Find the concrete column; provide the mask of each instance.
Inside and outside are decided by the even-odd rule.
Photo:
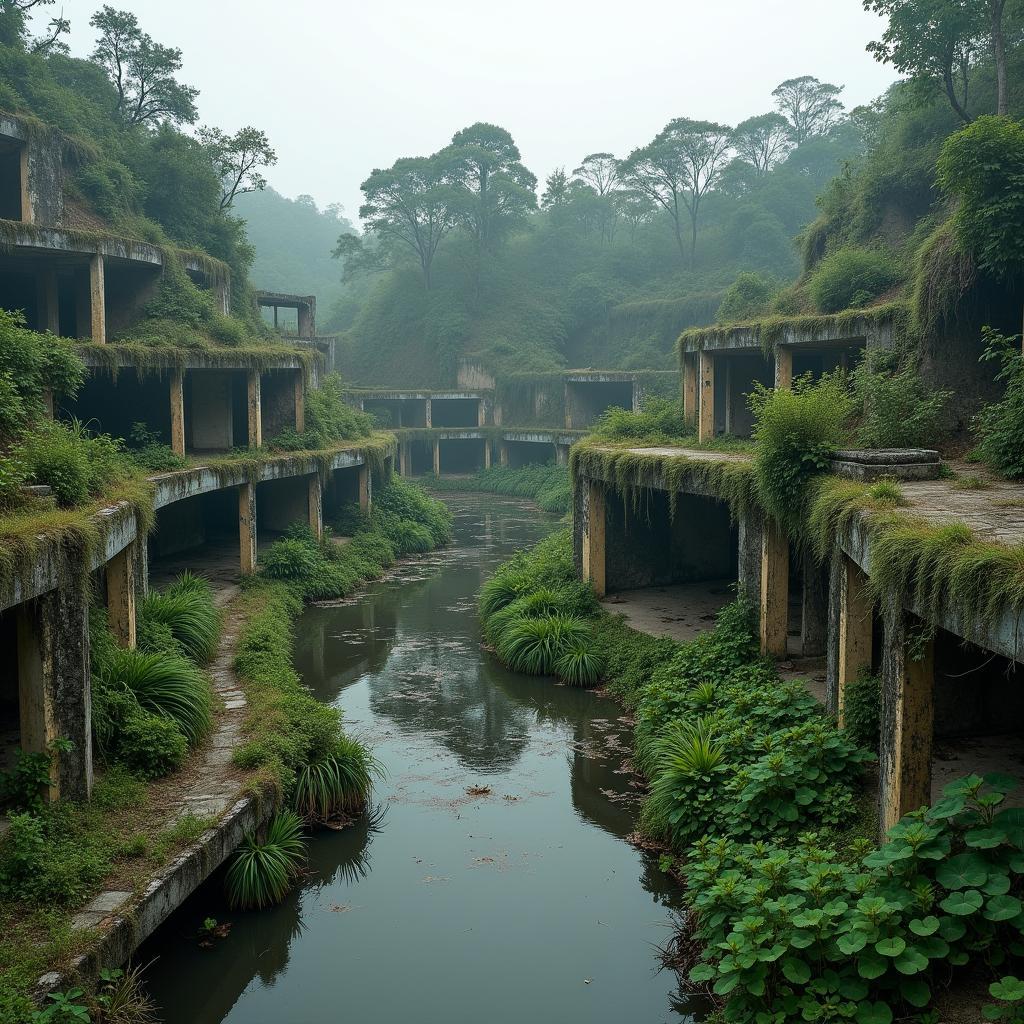
[[[20,168],[20,193],[21,221],[25,223],[34,223],[34,211],[31,198],[28,144],[20,146],[19,160]]]
[[[176,370],[171,373],[169,390],[170,404],[170,429],[172,450],[179,455],[185,455],[185,425],[184,402],[184,371]]]
[[[773,522],[767,522],[762,533],[761,583],[760,598],[760,650],[763,655],[782,657],[787,653],[789,551],[788,538],[778,525]]]
[[[400,442],[398,448],[398,472],[400,476],[404,477],[409,475],[407,462],[408,458],[408,446],[405,442]]]
[[[251,369],[248,374],[247,387],[248,437],[249,448],[262,448],[261,378],[260,371]]]
[[[490,441],[486,438],[483,443],[484,445],[484,469],[491,469],[492,454]]]
[[[573,393],[570,385],[567,381],[564,386],[564,401],[565,419],[564,421],[565,429],[570,430],[574,429],[574,422]]]
[[[583,539],[582,565],[584,582],[590,582],[598,597],[603,598],[606,593],[606,510],[604,484],[594,481],[586,481],[586,512]]]
[[[257,517],[255,487],[253,483],[248,482],[239,486],[239,520],[240,542],[240,558],[241,572],[246,575],[255,572],[257,563]]]
[[[322,486],[320,477],[318,472],[309,477],[308,486],[308,516],[310,528],[317,540],[321,540],[323,536],[322,493]]]
[[[149,553],[148,544],[145,538],[139,538],[138,543],[138,559],[136,575],[136,589],[137,599],[145,599],[149,594]]]
[[[763,534],[763,521],[760,514],[749,509],[738,517],[737,527],[738,537],[738,591],[757,606],[760,602]]]
[[[97,254],[90,258],[89,275],[90,319],[91,328],[90,335],[92,341],[102,344],[106,342],[105,287],[104,256]]]
[[[42,398],[44,410],[44,414],[46,418],[52,421],[55,417],[55,399],[53,391],[47,387],[42,393]]]
[[[712,353],[702,351],[699,356],[699,400],[698,439],[701,443],[715,439],[715,411],[714,407],[715,375],[714,358]]]
[[[295,428],[298,433],[305,432],[305,374],[300,370],[294,374],[294,398],[295,420]]]
[[[735,421],[732,384],[733,380],[733,360],[727,357],[725,360],[725,421],[724,425],[726,434],[731,436],[734,432]]]
[[[909,622],[905,612],[891,602],[886,610],[882,660],[882,718],[879,769],[880,782],[879,807],[882,831],[888,830],[906,814],[930,802],[932,745],[934,728],[934,640],[930,637],[917,638],[915,642],[908,644]]]
[[[486,423],[486,413],[484,400],[480,399],[478,402],[478,427],[483,427]]]
[[[360,510],[365,513],[370,513],[372,502],[372,480],[369,466],[364,465],[359,467],[358,489]]]
[[[312,338],[315,334],[314,320],[310,307],[304,304],[300,304],[297,311],[297,324],[298,336],[301,338]]]
[[[826,580],[810,555],[804,555],[801,630],[801,651],[804,657],[817,657],[825,653],[827,641],[828,615],[828,594]]]
[[[108,621],[110,630],[116,640],[122,647],[134,649],[136,645],[136,602],[137,542],[133,542],[110,560],[105,567]]]
[[[504,467],[508,467],[509,463],[509,449],[507,443],[501,442],[499,446],[499,464]]]
[[[687,428],[696,429],[697,425],[698,405],[698,357],[693,354],[685,354],[682,359],[682,395],[684,424]]]
[[[77,586],[63,586],[19,608],[17,619],[20,723],[22,748],[29,753],[44,753],[55,739],[67,739],[72,745],[71,751],[57,755],[48,792],[49,799],[87,800],[92,787],[91,696],[88,655],[89,643],[87,598]]]
[[[440,477],[440,443],[438,439],[434,439],[433,442],[432,452],[433,458],[433,472],[435,476]]]
[[[775,351],[775,388],[791,388],[793,379],[793,353],[791,348],[776,346]]]
[[[425,401],[425,426],[428,428],[432,428],[432,399],[428,398]]]
[[[556,465],[564,467],[567,467],[569,463],[569,447],[570,446],[556,443],[555,447]]]
[[[863,673],[871,671],[873,658],[873,628],[872,603],[868,592],[867,579],[862,570],[844,553],[838,557],[836,589],[838,604],[838,658],[836,672],[836,710],[840,726],[844,726],[846,688]]]

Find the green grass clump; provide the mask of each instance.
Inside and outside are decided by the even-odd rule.
[[[546,511],[563,515],[568,512],[571,504],[571,484],[566,467],[548,464],[517,467],[495,466],[478,472],[474,477],[456,479],[440,478],[429,478],[424,482],[432,490],[441,491],[490,493],[532,500]]]
[[[588,640],[591,634],[587,624],[583,619],[561,614],[553,614],[536,617],[521,617],[508,624],[501,634],[496,646],[496,651],[503,662],[512,670],[531,675],[547,675],[554,674],[556,663],[565,655]]]
[[[809,280],[809,294],[816,308],[823,313],[835,313],[851,308],[869,305],[895,285],[900,279],[900,270],[894,258],[883,250],[846,246],[827,254],[819,263]]]
[[[282,811],[275,815],[268,826],[266,838],[261,841],[252,834],[247,835],[240,849],[236,852],[225,877],[225,885],[230,905],[237,909],[257,909],[280,903],[291,887],[300,870],[305,858],[305,845],[302,819],[293,811]]]
[[[301,768],[298,774],[293,799],[294,807],[303,819],[310,822],[326,821],[339,815],[354,815],[365,810],[375,777],[380,776],[381,768],[363,742],[341,735],[330,752]]]
[[[371,516],[372,527],[389,541],[398,557],[434,549],[450,542],[452,534],[452,515],[444,503],[428,495],[422,487],[393,476],[389,483],[374,493]],[[425,546],[429,538],[429,547]]]
[[[160,592],[151,592],[142,603],[140,617],[143,623],[155,623],[167,627],[184,654],[199,665],[209,662],[216,650],[220,632],[220,616],[214,603],[212,590],[208,581],[186,572],[175,582]]]

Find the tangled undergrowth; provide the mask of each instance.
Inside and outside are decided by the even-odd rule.
[[[451,492],[490,493],[532,500],[545,511],[564,515],[569,511],[571,503],[571,485],[567,468],[551,464],[516,467],[496,466],[482,470],[472,477],[455,479],[428,477],[422,482],[429,490],[440,492]]]

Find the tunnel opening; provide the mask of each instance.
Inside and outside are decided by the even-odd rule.
[[[185,570],[202,575],[219,585],[236,584],[241,577],[241,551],[239,521],[239,489],[234,487],[184,499],[158,510],[155,529],[148,538],[148,559],[150,584],[157,589],[171,582]]]

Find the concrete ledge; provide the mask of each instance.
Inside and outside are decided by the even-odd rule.
[[[483,390],[446,390],[410,389],[378,389],[350,388],[345,391],[346,396],[363,400],[386,400],[390,401],[413,400],[482,400],[490,397],[491,392]]]
[[[48,994],[66,988],[80,977],[94,978],[103,967],[114,967],[124,963],[141,944],[208,878],[217,870],[241,843],[246,833],[255,831],[270,818],[272,802],[248,796],[236,801],[219,823],[156,875],[140,896],[133,901],[128,894],[105,892],[84,910],[81,922],[98,931],[97,942],[91,951],[76,958],[65,972],[49,972],[39,979],[35,993],[37,1001],[42,1002]]]
[[[524,430],[507,430],[502,432],[501,439],[506,442],[555,444],[569,446],[588,434],[588,431],[560,431],[536,429],[526,429]]]
[[[939,478],[941,467],[941,460],[937,451],[924,449],[887,449],[883,450],[842,450],[835,452],[831,462],[832,472],[839,476],[862,481],[871,481],[886,477],[901,480],[930,480]]]
[[[254,362],[226,347],[220,352],[215,353],[198,350],[176,350],[173,359],[170,352],[164,353],[158,347],[152,350],[152,363],[139,367],[135,349],[119,346],[115,341],[105,345],[102,355],[89,346],[81,346],[75,350],[89,369],[110,369],[112,365],[118,369],[139,369],[143,372],[158,372],[165,370],[215,369],[248,371],[255,368]],[[266,359],[261,356],[258,367],[262,370],[301,370],[304,364],[298,356],[283,349],[280,355],[274,355]]]

